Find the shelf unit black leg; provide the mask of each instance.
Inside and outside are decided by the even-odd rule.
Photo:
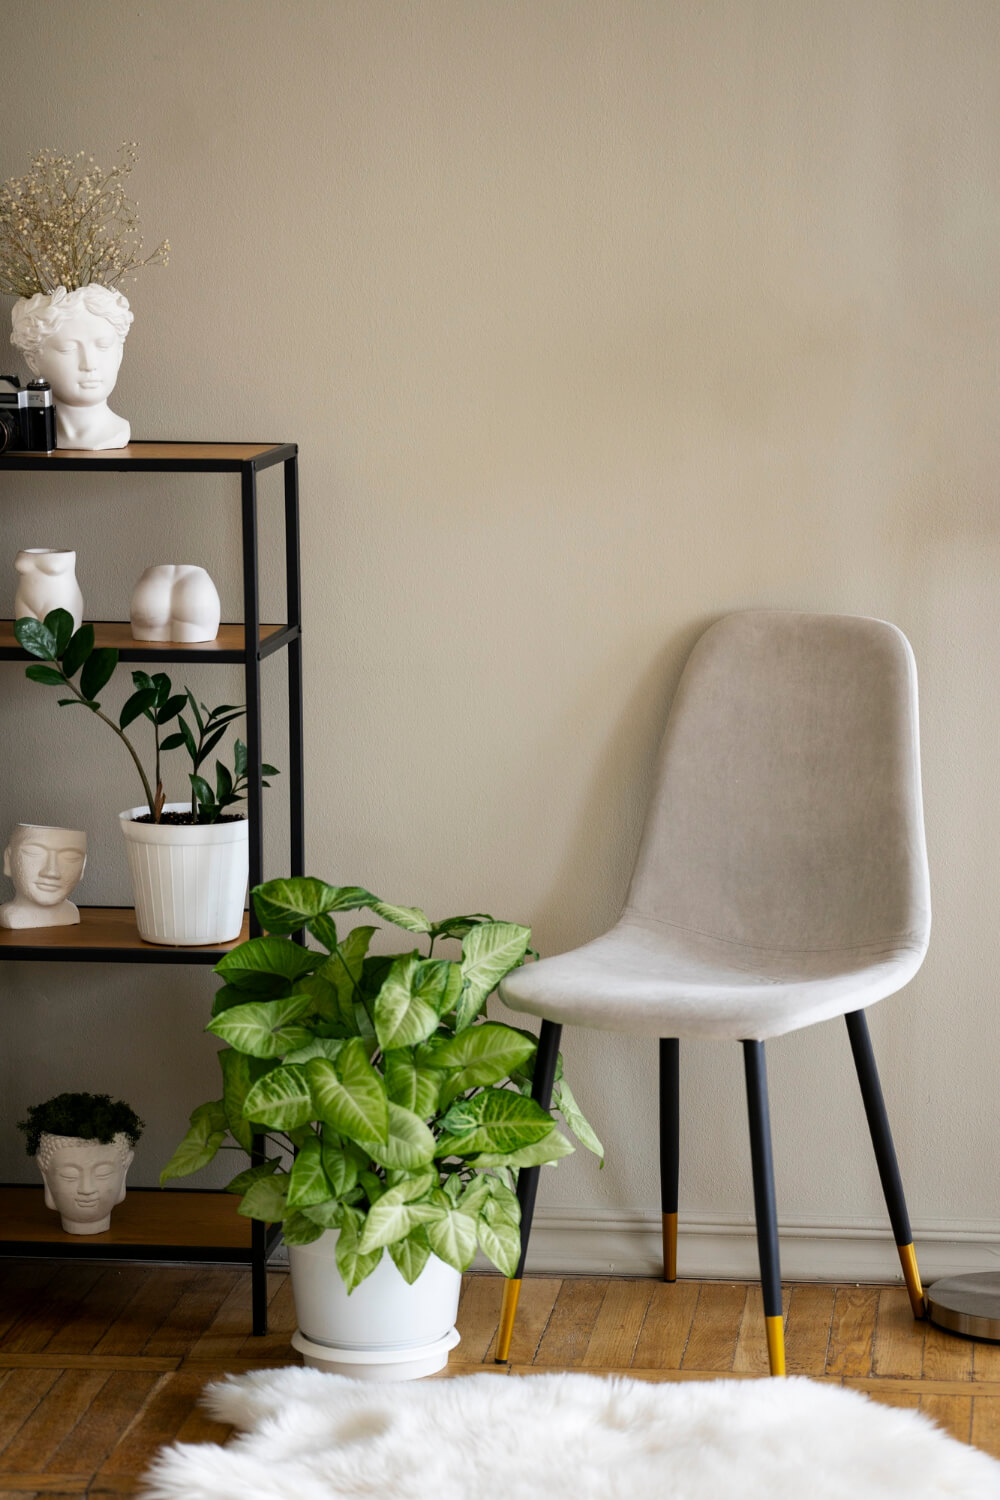
[[[263,881],[262,725],[261,720],[257,493],[256,472],[252,465],[244,465],[241,476],[242,548],[243,566],[244,672],[246,714],[248,839],[249,843],[249,886],[251,891]],[[252,1332],[258,1337],[267,1333],[267,1225],[254,1219],[251,1232]],[[262,1163],[266,1157],[263,1136],[254,1135],[251,1159],[253,1166]],[[251,900],[249,928],[251,938],[260,934],[260,927]]]
[[[262,751],[258,576],[258,528],[256,472],[251,464],[243,467],[241,479],[243,572],[244,657],[247,763],[247,814],[249,825],[249,884],[251,890],[263,880],[263,846]],[[257,936],[261,932],[251,904],[250,935]]]
[[[284,466],[286,587],[286,622],[297,627],[298,634],[290,641],[287,652],[289,739],[289,764],[288,769],[290,844],[290,872],[293,876],[305,874],[304,831],[304,780],[301,609],[298,478],[297,458],[290,458]]]

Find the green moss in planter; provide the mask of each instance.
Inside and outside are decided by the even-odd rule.
[[[122,1100],[113,1101],[108,1094],[74,1093],[68,1091],[29,1108],[27,1118],[18,1122],[18,1128],[25,1133],[27,1155],[37,1155],[42,1133],[110,1143],[119,1132],[127,1137],[131,1146],[137,1144],[145,1124],[130,1106]]]

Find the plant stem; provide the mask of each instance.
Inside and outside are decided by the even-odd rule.
[[[78,687],[63,673],[61,668],[57,668],[61,673],[66,685],[80,701],[86,704],[94,714],[109,726],[121,740],[131,756],[142,783],[150,815],[154,816],[154,796],[136,751],[128,738],[120,727],[82,694]]]

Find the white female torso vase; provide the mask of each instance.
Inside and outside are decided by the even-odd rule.
[[[127,299],[121,293],[96,283],[69,291],[60,286],[50,293],[38,293],[29,299],[20,298],[13,308],[11,342],[20,349],[32,373],[50,382],[56,407],[57,447],[66,449],[101,450],[125,447],[130,439],[130,422],[111,411],[106,402],[114,388],[122,358],[124,342],[133,318]]]
[[[28,548],[19,552],[15,559],[15,568],[19,579],[14,604],[14,619],[32,617],[42,621],[51,610],[62,609],[72,614],[74,631],[79,630],[83,616],[83,597],[75,574],[76,552],[44,548]]]

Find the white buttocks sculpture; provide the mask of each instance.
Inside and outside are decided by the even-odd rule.
[[[193,643],[215,640],[218,634],[221,615],[220,598],[211,577],[204,568],[193,564],[160,564],[147,568],[138,581],[131,597],[130,616],[133,639],[142,640]]]
[[[3,871],[15,884],[15,898],[0,907],[0,927],[8,929],[27,929],[76,924],[80,922],[79,910],[67,897],[81,879],[86,862],[87,837],[84,831],[21,823],[11,833],[4,853]]]
[[[58,448],[86,450],[116,449],[127,445],[130,438],[130,422],[112,412],[106,403],[115,385],[122,358],[124,341],[133,319],[127,299],[119,292],[95,283],[68,292],[64,287],[19,300],[13,308],[11,342],[20,349],[33,374],[50,382],[56,409]]]

